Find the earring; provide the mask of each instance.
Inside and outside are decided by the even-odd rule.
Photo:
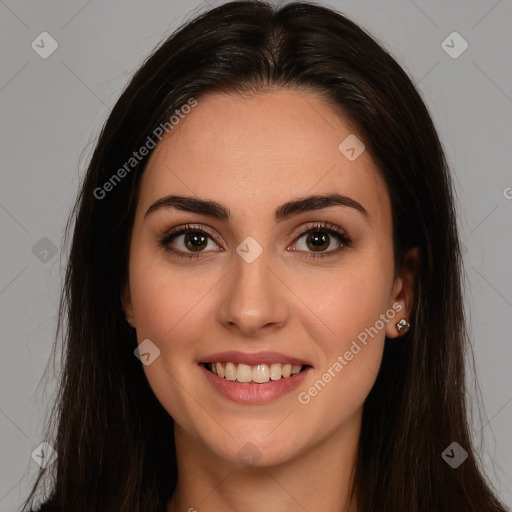
[[[133,328],[135,327],[134,323],[130,319],[126,317],[126,320],[129,325]]]
[[[410,327],[410,323],[404,318],[402,318],[398,323],[397,321],[396,327],[399,332],[404,334],[408,331]]]

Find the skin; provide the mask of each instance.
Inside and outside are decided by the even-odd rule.
[[[174,420],[179,478],[177,487],[167,511],[299,511],[324,512],[357,511],[356,503],[347,500],[361,426],[363,404],[374,383],[381,363],[385,339],[400,336],[395,323],[401,318],[410,318],[417,253],[411,250],[400,273],[394,276],[391,207],[386,187],[367,150],[350,162],[337,147],[353,130],[348,121],[315,93],[280,89],[245,97],[217,93],[199,98],[197,106],[160,142],[151,157],[141,183],[130,248],[129,280],[122,297],[127,320],[136,328],[139,343],[148,338],[160,349],[160,356],[143,369],[156,396]],[[214,391],[197,364],[202,356],[226,350],[253,352],[271,350],[302,358],[314,366],[302,386],[271,402],[255,405],[236,403]],[[209,239],[199,260],[177,257],[158,245],[160,231],[190,223],[211,228],[217,239]],[[393,305],[402,308],[322,390],[305,405],[298,401],[298,393],[306,391],[347,351],[363,329],[371,327]],[[368,219],[354,208],[338,206],[302,213],[276,224],[273,211],[284,202],[312,194],[327,194],[335,191],[359,202],[368,211]],[[300,231],[317,221],[328,222],[345,230],[353,240],[353,246],[319,260],[300,258],[300,252],[318,254]],[[230,222],[165,207],[145,216],[145,212],[155,201],[172,193],[217,201],[230,209]],[[262,255],[249,264],[236,253],[237,246],[250,235],[263,247]],[[249,442],[258,449],[259,459],[252,466],[242,463],[237,453]],[[184,245],[184,235],[178,235],[170,245],[176,250],[193,253],[193,244]],[[341,246],[332,234],[324,254]]]

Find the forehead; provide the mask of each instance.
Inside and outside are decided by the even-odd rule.
[[[217,93],[199,97],[197,106],[182,118],[177,126],[163,138],[151,156],[142,180],[139,202],[143,208],[165,195],[174,194],[192,195],[215,200],[230,207],[234,217],[249,205],[253,214],[257,208],[267,211],[290,199],[309,195],[336,192],[349,196],[363,204],[371,219],[390,216],[389,199],[385,185],[368,152],[364,151],[353,162],[338,148],[341,142],[356,135],[348,119],[334,109],[316,94],[285,89],[246,96]]]

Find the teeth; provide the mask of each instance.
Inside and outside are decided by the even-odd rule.
[[[256,366],[251,370],[252,378],[252,380],[258,383],[265,383],[269,381],[270,379],[270,372],[269,367],[265,364],[261,364]]]
[[[278,380],[280,379],[282,375],[281,368],[281,364],[271,364],[270,367],[270,379],[273,380]]]
[[[238,364],[236,375],[236,380],[239,382],[250,382],[252,379],[252,369],[250,366],[243,364]]]
[[[225,377],[227,380],[234,381],[236,378],[236,367],[233,363],[229,362],[227,364],[226,362],[225,373]]]
[[[225,377],[225,371],[220,362],[218,362],[211,365],[215,367],[217,375],[221,377]]]
[[[282,368],[282,374],[285,378],[290,376],[291,375],[292,365],[290,364],[285,364]],[[299,370],[300,372],[300,369]]]
[[[302,365],[280,364],[273,363],[269,365],[265,364],[260,364],[253,366],[247,365],[242,363],[238,364],[231,362],[222,363],[216,362],[209,365],[211,371],[220,377],[232,381],[236,381],[244,383],[252,382],[259,383],[266,383],[271,380],[274,381],[289,377],[297,374],[302,370]]]

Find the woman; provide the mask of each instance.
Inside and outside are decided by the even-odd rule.
[[[61,308],[67,319],[65,366],[57,412],[53,489],[41,511],[307,510],[312,511],[499,511],[504,509],[477,464],[466,419],[463,356],[466,344],[461,285],[461,259],[451,183],[441,144],[425,106],[409,78],[391,56],[357,25],[330,9],[308,4],[290,4],[278,10],[262,2],[231,2],[200,15],[171,36],[139,69],[115,106],[99,138],[74,211],[74,232]]]

